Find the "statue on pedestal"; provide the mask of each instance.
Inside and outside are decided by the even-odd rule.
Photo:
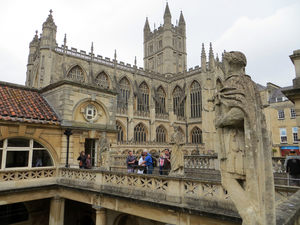
[[[178,176],[184,176],[184,158],[182,148],[184,144],[184,135],[179,131],[179,127],[174,125],[173,127],[174,131],[174,132],[172,135],[171,142],[172,146],[171,161],[171,170],[169,174],[169,175]]]
[[[98,164],[101,167],[106,167],[108,166],[108,162],[109,156],[108,158],[109,150],[109,140],[108,140],[106,132],[102,132],[102,136],[100,140],[99,141],[98,159]]]
[[[263,108],[259,92],[257,86],[245,72],[245,67],[247,62],[244,54],[240,52],[227,52],[224,56],[223,61],[225,76],[225,80],[217,85],[218,90],[213,99],[215,108],[215,112],[216,118],[214,122],[217,130],[218,150],[222,180],[222,184],[229,194],[243,220],[243,225],[275,225],[275,197],[270,145]]]

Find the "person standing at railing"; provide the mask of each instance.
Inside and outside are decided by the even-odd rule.
[[[163,171],[163,175],[168,175],[171,168],[171,152],[170,154],[169,149],[165,149],[165,155],[164,162]]]
[[[132,166],[137,160],[135,156],[134,156],[132,151],[129,151],[129,154],[126,160],[127,167],[127,171],[128,173],[132,173],[134,172],[134,168]]]
[[[163,171],[162,171],[164,164],[165,156],[162,152],[160,155],[159,162],[159,171],[160,175],[163,175]]]
[[[88,154],[86,160],[86,167],[87,169],[91,169],[91,158],[90,154]]]
[[[147,169],[147,174],[152,174],[153,172],[153,168],[154,170],[153,164],[152,157],[150,153],[149,154],[147,149],[145,149],[144,148],[143,153],[145,156],[145,160],[143,161],[143,165],[145,162]]]
[[[300,156],[297,156],[297,155],[294,149],[290,150],[290,154],[286,159],[284,165],[286,169],[286,172],[291,178],[296,179],[300,179]],[[291,180],[290,183],[293,186],[299,186],[299,181],[297,180]]]
[[[143,164],[144,160],[145,160],[145,156],[144,155],[140,155],[142,156],[140,157],[138,165],[145,166],[145,164]],[[139,174],[143,174],[144,172],[144,170],[138,170],[137,174],[138,173]]]
[[[80,169],[84,169],[86,165],[86,156],[84,151],[83,150],[80,154],[80,156],[76,159],[79,160],[80,160],[79,167]]]

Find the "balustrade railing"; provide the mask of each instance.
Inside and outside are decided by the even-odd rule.
[[[149,117],[150,117],[150,112],[148,111],[143,111],[138,110],[134,111],[134,116]]]

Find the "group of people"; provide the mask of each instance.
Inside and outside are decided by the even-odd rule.
[[[142,173],[153,174],[154,166],[154,160],[157,160],[151,156],[147,149],[144,149],[140,158],[138,159],[134,156],[132,151],[129,151],[128,156],[126,160],[127,168],[127,172],[129,173],[133,173],[136,165],[142,166],[146,167],[144,169],[140,168],[137,171],[137,173],[142,174]],[[162,175],[168,175],[168,174],[171,169],[171,155],[169,149],[165,149],[164,151],[165,152],[160,154],[159,163],[159,174]]]
[[[80,161],[79,164],[79,168],[82,169],[91,169],[91,158],[90,154],[86,154],[88,155],[86,156],[84,151],[83,150],[80,154],[80,156],[76,159]]]

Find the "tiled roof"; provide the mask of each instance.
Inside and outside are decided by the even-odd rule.
[[[0,120],[34,123],[51,124],[59,125],[60,121],[58,117],[51,107],[40,93],[26,88],[11,87],[7,85],[0,85]]]

